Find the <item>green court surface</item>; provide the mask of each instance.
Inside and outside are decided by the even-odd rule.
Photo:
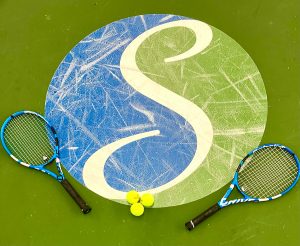
[[[1,103],[0,124],[13,112],[26,109],[43,113],[47,89],[54,72],[66,54],[82,39],[95,30],[110,23],[127,17],[144,14],[175,14],[206,22],[227,34],[240,44],[252,58],[261,73],[268,99],[268,117],[265,131],[261,143],[281,143],[291,148],[300,156],[300,55],[300,17],[299,13],[300,2],[295,0],[287,1],[215,1],[139,1],[56,1],[14,1],[0,0],[0,67]],[[294,189],[285,196],[272,202],[253,204],[241,204],[224,209],[191,232],[185,230],[184,223],[217,201],[228,188],[225,186],[212,194],[194,202],[174,207],[147,209],[143,217],[137,218],[130,215],[129,207],[103,198],[85,188],[65,172],[68,179],[93,208],[91,214],[83,215],[58,183],[52,178],[19,166],[0,147],[0,185],[1,189],[0,222],[0,246],[17,245],[65,245],[125,245],[152,245],[156,246],[163,245],[282,245],[293,246],[300,245],[300,184],[296,185]],[[140,57],[147,56],[140,50]]]

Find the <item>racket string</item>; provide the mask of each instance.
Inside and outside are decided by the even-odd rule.
[[[274,170],[274,165],[270,166],[266,165],[263,167],[269,167],[268,171],[276,175],[270,176],[272,175],[258,175],[257,171],[253,172],[253,170],[257,167],[253,165],[251,165],[248,170],[250,174],[255,174],[255,176],[253,175],[248,177],[251,182],[248,186],[248,191],[250,186],[253,190],[255,194],[258,195],[257,191],[259,191],[256,186],[258,185],[252,181],[256,181],[260,184],[265,184],[265,187],[259,187],[261,188],[265,188],[265,190],[273,191],[274,192],[283,187],[289,186],[289,182],[288,184],[286,184],[285,179],[280,179],[281,175],[282,172],[286,172],[288,174],[287,169],[283,169],[279,174],[278,170]],[[286,177],[294,179],[294,175],[290,176],[286,174]],[[273,179],[281,181],[279,182],[274,184],[273,180],[275,180]],[[263,158],[262,159],[265,163],[266,159],[267,158]],[[262,170],[264,174],[267,171],[263,170]],[[281,165],[282,167],[286,167],[286,165]],[[257,189],[253,189],[253,187],[256,187],[256,188]]]
[[[5,129],[4,134],[4,139],[8,148],[15,157],[20,160],[28,164],[38,165],[46,163],[54,155],[55,151],[55,139],[51,130],[45,120],[34,114],[27,113],[15,117],[10,120]]]
[[[275,177],[269,176],[265,176],[261,177],[256,173],[257,171],[255,169],[256,167],[252,165],[253,166],[249,167],[248,171],[251,172],[252,170],[252,176],[261,181],[261,179],[267,179],[265,180],[270,181],[271,178],[277,178],[277,175],[279,178],[281,174],[277,172],[276,172],[275,168],[276,166],[272,165],[274,166],[267,166],[265,167],[270,169],[268,170],[273,173],[274,173]],[[284,171],[288,172],[289,170],[284,169]],[[262,159],[264,161],[268,161],[263,159]],[[285,167],[285,165],[281,165],[284,167]],[[251,179],[251,176],[248,177]],[[261,170],[264,171],[266,170]],[[254,169],[254,173],[253,171]]]
[[[277,189],[273,189],[279,187],[286,186],[284,180],[281,180],[281,182],[277,184],[276,183],[274,188],[272,188],[274,182],[272,182],[272,178],[273,179],[279,180],[277,179],[281,176],[276,172],[273,171],[277,171],[272,168],[273,167],[272,165],[270,169],[271,171],[271,172],[275,174],[277,173],[278,174],[272,177],[264,175],[265,176],[257,175],[256,171],[255,174],[257,176],[255,176],[259,183],[263,183],[261,182],[263,181],[268,184],[269,184],[266,188],[269,190],[275,191]],[[250,189],[255,183],[253,182],[254,178],[253,176],[252,179],[250,175],[251,184],[253,185],[247,185],[249,190],[249,186],[251,186]],[[253,166],[251,166],[252,168],[249,168],[249,170],[253,173]],[[287,170],[285,169],[282,171],[286,172]],[[263,158],[263,161],[265,161],[265,158]],[[292,179],[294,179],[294,176],[292,176]],[[284,166],[286,165],[281,165]],[[288,184],[287,185],[288,187]]]
[[[35,131],[39,133],[39,135],[36,134],[36,142],[38,146],[38,148],[41,148],[42,152],[43,156],[42,154],[43,161],[45,161],[44,158],[50,159],[53,156],[54,152],[54,139],[53,134],[51,130],[48,126],[46,122],[42,119],[33,114],[30,114],[29,117],[31,117],[31,121],[37,123],[33,126],[37,127],[37,131]]]
[[[21,127],[16,128],[16,126],[13,127],[15,128],[12,128],[10,127],[5,130],[5,133],[6,137],[5,138],[9,148],[12,152],[13,155],[16,155],[16,153],[22,157],[21,160],[28,159],[29,156],[33,154],[34,153],[29,153],[25,151],[25,148],[21,148],[19,147],[23,145],[22,143],[25,141],[26,141],[28,145],[33,146],[34,144],[34,142],[26,137],[23,137],[26,135],[20,135],[18,131],[17,133],[16,130],[20,131],[20,129],[23,131]],[[11,139],[14,139],[14,141],[11,141]]]
[[[37,164],[35,161],[34,157],[38,151],[37,148],[34,148],[34,145],[32,141],[27,141],[28,145],[32,146],[30,147],[31,151],[30,151],[28,147],[26,150],[22,150],[26,148],[20,147],[21,145],[22,147],[22,142],[25,139],[21,139],[22,141],[13,142],[11,141],[6,141],[9,142],[8,147],[11,151],[14,156],[23,161],[27,163],[30,162],[27,160],[32,160],[30,164]],[[41,161],[40,162],[41,164]]]
[[[15,152],[19,153],[19,155],[23,158],[19,158],[23,160],[25,156],[27,160],[28,154],[27,156],[28,152],[27,154],[22,148],[19,148],[20,142],[18,141],[14,142],[10,141],[8,141],[6,142],[8,147],[11,151],[14,156],[16,156]],[[11,136],[10,134],[6,132],[5,134],[8,134],[9,138]]]
[[[290,153],[279,147],[270,147],[268,146],[257,151],[251,156],[247,159],[246,159],[239,172],[238,178],[238,182],[243,192],[247,193],[250,197],[264,198],[271,197],[277,195],[281,193],[289,187],[290,187],[296,178],[298,173],[298,168],[296,162],[294,158]]]
[[[37,145],[38,141],[38,140],[35,134],[29,137],[27,129],[24,128],[24,122],[20,121],[23,124],[16,124],[15,120],[11,122],[13,128],[11,127],[7,128],[8,133],[15,141],[20,146],[24,142],[26,142],[28,145],[33,146]],[[41,148],[46,151],[49,151],[49,149],[46,150],[44,145],[38,147]],[[20,151],[26,154],[28,154],[26,151],[25,153],[22,147],[20,150]],[[14,143],[14,141],[11,141],[11,143]],[[18,147],[17,145],[13,145],[16,147]],[[36,151],[37,148],[34,150]]]
[[[39,126],[37,119],[32,118],[32,116],[28,114],[28,117],[23,117],[18,119],[18,121],[11,121],[11,123],[15,127],[11,128],[7,128],[9,129],[13,129],[12,134],[13,132],[13,138],[20,146],[24,147],[22,143],[28,143],[26,144],[32,147],[30,149],[26,148],[32,153],[25,152],[24,151],[22,147],[19,151],[25,153],[27,156],[26,160],[36,153],[41,149],[46,153],[52,152],[52,149],[47,145],[43,144],[43,145],[39,144],[40,139],[38,138],[37,134],[31,134],[33,133],[29,131],[28,125],[31,123],[35,125],[35,126]],[[27,120],[27,118],[31,118],[31,122]],[[43,129],[39,128],[39,132]]]

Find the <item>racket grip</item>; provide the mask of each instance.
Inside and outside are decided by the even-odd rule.
[[[221,209],[217,202],[216,204],[212,206],[201,214],[190,221],[186,223],[185,222],[185,227],[190,231],[196,227],[199,224]]]
[[[89,213],[91,210],[91,209],[86,203],[80,196],[69,182],[65,179],[64,179],[60,182],[65,189],[77,204],[81,209],[81,211],[85,214]]]

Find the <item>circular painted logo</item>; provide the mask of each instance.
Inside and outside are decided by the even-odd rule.
[[[89,189],[106,198],[123,203],[129,190],[152,193],[155,197],[155,207],[175,206],[193,201],[208,195],[225,185],[230,179],[243,156],[258,145],[264,132],[267,116],[267,97],[261,76],[251,57],[231,38],[219,30],[203,22],[180,16],[155,14],[131,17],[114,22],[93,32],[77,44],[62,61],[53,77],[48,90],[45,108],[46,116],[57,131],[60,141],[61,161],[70,174]]]

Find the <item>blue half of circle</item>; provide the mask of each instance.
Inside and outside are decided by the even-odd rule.
[[[115,151],[105,163],[104,172],[105,179],[110,186],[121,191],[126,191],[134,189],[141,191],[158,187],[176,178],[190,163],[196,150],[196,136],[190,124],[182,117],[176,113],[141,94],[135,90],[124,80],[119,67],[121,55],[131,41],[146,30],[160,24],[186,18],[177,16],[157,15],[146,15],[142,17],[132,17],[112,23],[94,32],[85,38],[74,47],[61,62],[52,79],[47,93],[45,109],[46,117],[57,130],[60,141],[61,160],[64,166],[73,177],[83,184],[82,171],[86,161],[94,153],[101,148],[117,140],[136,134],[153,130],[160,130],[160,135],[147,138],[131,143]]]

